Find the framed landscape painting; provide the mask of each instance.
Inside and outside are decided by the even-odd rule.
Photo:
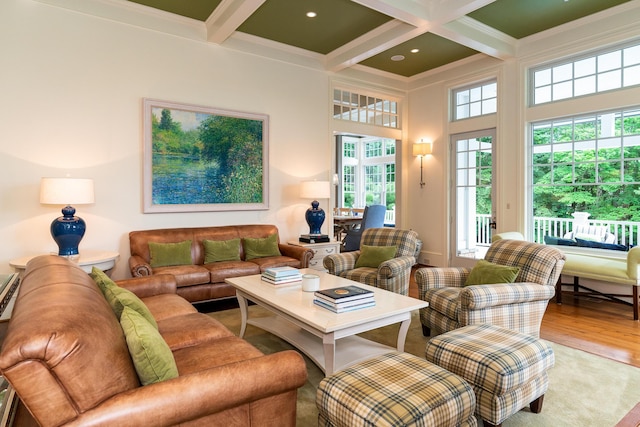
[[[268,208],[268,115],[247,113],[148,99],[143,99],[144,124],[143,171],[143,209],[145,213],[249,210],[263,210]]]

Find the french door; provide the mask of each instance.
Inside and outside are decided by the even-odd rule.
[[[495,196],[494,187],[495,172],[494,167],[495,129],[484,130],[452,135],[450,144],[453,176],[453,190],[451,194],[451,217],[450,266],[473,266],[476,260],[483,258],[491,241],[491,231],[495,228],[497,221],[494,205]]]

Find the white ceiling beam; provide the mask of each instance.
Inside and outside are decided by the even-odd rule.
[[[232,35],[242,23],[250,17],[266,0],[223,0],[205,22],[207,33],[207,40],[210,42],[220,44]]]
[[[356,64],[368,58],[418,36],[428,31],[428,26],[417,28],[414,26],[397,20],[393,20],[346,44],[326,55],[326,68],[331,71],[336,72]]]
[[[415,26],[420,27],[426,25],[430,21],[428,5],[424,1],[408,0],[351,0],[354,2],[362,5],[368,8]]]
[[[431,32],[440,36],[488,55],[500,59],[507,59],[515,57],[517,40],[505,34],[468,17],[464,17],[440,26],[434,26],[431,30]]]
[[[430,8],[429,15],[433,23],[444,24],[459,19],[472,12],[494,2],[496,0],[440,0],[430,2]]]

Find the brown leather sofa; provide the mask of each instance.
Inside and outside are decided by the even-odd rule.
[[[235,336],[217,320],[196,311],[191,304],[176,294],[176,283],[172,276],[166,274],[117,282],[138,295],[156,319],[159,332],[172,351],[178,370],[178,377],[144,386],[140,384],[119,321],[97,285],[84,271],[63,258],[48,255],[35,258],[27,266],[0,354],[0,369],[32,416],[42,426],[225,426],[295,426],[297,389],[305,383],[307,376],[305,364],[301,356],[292,350],[266,355],[242,339]],[[22,419],[21,426],[30,424]]]
[[[225,278],[259,274],[267,268],[281,266],[291,266],[297,268],[306,268],[313,255],[313,250],[297,246],[278,243],[281,256],[275,256],[246,260],[243,245],[240,245],[240,261],[223,261],[204,264],[205,257],[203,245],[203,240],[225,241],[237,238],[263,238],[279,233],[275,225],[237,225],[210,227],[161,229],[136,231],[129,232],[130,252],[129,266],[133,277],[139,277],[167,273],[175,275],[177,284],[177,293],[191,302],[197,302],[236,296],[233,287],[225,283]],[[166,243],[177,243],[191,240],[191,251],[192,265],[183,265],[151,268],[149,242]]]

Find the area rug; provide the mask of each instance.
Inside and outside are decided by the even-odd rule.
[[[551,342],[556,358],[556,366],[549,371],[549,389],[545,396],[542,412],[535,415],[525,408],[502,423],[504,427],[595,426],[600,427],[615,426],[640,400],[640,369]],[[317,410],[315,404],[315,397],[317,386],[324,375],[320,369],[305,356],[308,373],[308,381],[298,392],[297,417],[297,427],[317,426]],[[290,344],[256,327],[248,326],[244,338],[265,353],[271,353],[293,348]],[[423,357],[427,338],[422,336],[418,313],[414,312],[404,351]],[[362,336],[394,347],[398,329],[396,324],[362,334]],[[229,309],[208,314],[218,319],[237,335],[240,329],[240,313],[238,309]],[[258,306],[250,306],[251,317],[268,316],[268,312]]]

